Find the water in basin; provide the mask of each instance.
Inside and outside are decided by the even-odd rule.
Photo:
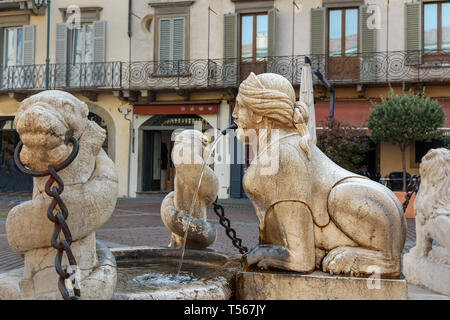
[[[152,259],[145,259],[141,260],[118,261],[117,278],[117,283],[116,290],[124,293],[146,291],[144,292],[154,291],[158,291],[162,289],[174,289],[196,282],[200,282],[218,278],[222,273],[220,269],[213,265],[195,263],[193,262],[184,262],[182,271],[178,274],[178,261],[174,260],[168,261],[156,261]]]

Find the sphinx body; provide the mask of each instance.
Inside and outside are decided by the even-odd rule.
[[[288,270],[307,273],[320,269],[331,274],[359,275],[379,274],[385,277],[399,277],[401,270],[401,256],[406,234],[406,223],[400,203],[392,192],[382,185],[341,168],[324,155],[310,140],[307,127],[308,119],[308,105],[295,103],[295,94],[289,82],[283,77],[273,74],[251,75],[241,85],[233,115],[238,126],[238,136],[245,137],[247,131],[253,129],[258,132],[265,131],[268,138],[265,148],[257,148],[257,155],[244,176],[243,186],[254,207],[258,217],[260,244],[243,257],[245,265]],[[258,160],[264,153],[270,153],[270,159],[277,162],[273,171],[267,174],[267,163]]]
[[[184,130],[175,137],[174,147],[172,153],[172,159],[176,168],[175,178],[174,191],[168,194],[163,201],[161,208],[161,216],[164,223],[172,232],[169,247],[180,248],[183,246],[185,232],[188,230],[186,245],[187,248],[205,248],[212,244],[216,238],[216,229],[213,224],[207,222],[207,206],[214,202],[217,196],[219,186],[218,179],[213,170],[205,164],[204,153],[205,155],[205,147],[208,142],[208,137],[196,130]],[[189,215],[194,194],[203,168],[205,168],[195,204],[193,208],[192,216]]]
[[[111,298],[115,287],[116,277],[115,268],[99,266],[98,253],[96,249],[95,231],[110,218],[116,204],[118,180],[114,164],[101,147],[106,136],[106,132],[95,123],[87,119],[88,111],[87,105],[68,93],[60,91],[45,91],[23,101],[16,115],[15,124],[23,144],[20,160],[29,168],[36,171],[46,170],[49,165],[57,166],[71,153],[71,144],[65,145],[65,133],[71,129],[80,146],[78,155],[68,167],[58,172],[64,183],[64,190],[61,197],[68,209],[69,214],[67,221],[73,240],[72,249],[80,272],[81,298]],[[9,244],[14,251],[25,258],[24,274],[19,284],[22,298],[61,299],[57,286],[58,277],[54,268],[54,259],[56,252],[50,242],[55,225],[47,218],[47,211],[52,199],[44,192],[48,177],[34,177],[34,183],[32,199],[15,207],[9,212],[6,224],[7,237]],[[64,268],[69,265],[65,256],[62,263]]]

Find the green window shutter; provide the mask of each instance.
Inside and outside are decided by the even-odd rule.
[[[405,3],[405,49],[407,53],[405,57],[405,63],[408,65],[416,65],[421,63],[421,59],[422,41],[421,37],[422,33],[421,13],[422,7],[422,2],[415,2],[411,3]]]
[[[184,60],[185,58],[185,19],[186,18],[182,17],[181,18],[177,18],[173,19],[173,51],[172,49],[173,54],[172,59],[175,60]]]
[[[326,27],[326,9],[322,8],[312,8],[311,11],[311,55],[325,55],[325,41],[326,35],[325,31]]]
[[[224,23],[223,46],[223,55],[224,61],[222,73],[222,80],[225,87],[229,86],[233,86],[237,85],[237,74],[238,42],[238,14],[224,14]]]
[[[94,42],[93,46],[94,58],[93,58],[95,63],[101,63],[106,61],[106,36],[107,22],[105,21],[94,21],[93,24],[93,30],[94,28],[93,37],[93,42]]]
[[[67,83],[67,74],[68,52],[68,28],[66,23],[56,23],[56,32],[55,59],[54,82],[53,87],[65,87]]]
[[[55,62],[58,64],[66,64],[67,62],[67,49],[68,29],[66,24],[64,23],[59,23],[57,24],[56,25],[56,43]]]
[[[238,17],[237,14],[225,14],[224,17],[224,59],[237,59],[237,43],[238,39],[237,32]]]
[[[5,31],[3,27],[0,27],[0,52],[1,56],[0,61],[0,88],[4,88],[6,83],[6,71],[3,70],[4,62],[6,54],[5,55],[4,42],[4,35]]]
[[[311,61],[315,68],[323,74],[325,70],[326,38],[326,8],[311,8],[311,25],[310,23],[311,36],[310,47]]]
[[[360,81],[368,81],[375,80],[377,76],[376,63],[376,59],[377,57],[375,53],[377,49],[377,28],[369,28],[368,23],[369,18],[374,14],[368,11],[369,5],[364,5],[360,6],[359,13],[360,53],[361,53],[360,72]]]
[[[276,55],[276,50],[275,52],[276,46],[276,13],[277,9],[273,8],[268,11],[268,57],[272,57]]]
[[[35,26],[33,25],[24,25],[23,28],[23,65],[34,65],[35,61]]]
[[[368,23],[369,18],[371,17],[373,13],[368,13],[368,5],[364,5],[360,7],[360,44],[361,42],[360,51],[361,53],[368,54],[376,52],[377,48],[376,44],[378,43],[376,38],[377,34],[377,28],[369,28]]]
[[[169,18],[159,18],[159,33],[158,37],[159,41],[158,46],[158,57],[159,61],[171,60],[172,54],[172,30],[171,25],[173,20]]]

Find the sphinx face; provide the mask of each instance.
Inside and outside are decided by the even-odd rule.
[[[237,102],[232,115],[236,124],[239,126],[236,131],[237,139],[245,143],[246,136],[249,136],[248,130],[254,130],[256,127],[256,123],[252,112],[246,108],[242,107]]]
[[[20,158],[23,164],[33,170],[46,170],[49,165],[56,165],[63,161],[70,153],[72,149],[71,145],[64,145],[65,133],[70,129],[65,117],[62,113],[51,106],[43,103],[36,103],[18,114],[15,121],[17,130],[23,143],[23,146]],[[82,117],[75,112],[70,114],[70,117],[80,117],[77,121],[83,121]]]

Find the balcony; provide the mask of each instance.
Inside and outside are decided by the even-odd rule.
[[[250,71],[276,73],[285,77],[295,86],[299,86],[302,67],[305,62],[305,55],[297,56],[282,56],[270,57],[258,62],[258,66],[254,69],[235,59],[211,59],[164,61],[88,63],[78,64],[50,64],[50,77],[49,88],[54,89],[62,89],[71,91],[82,90],[148,90],[157,91],[182,89],[189,90],[210,90],[236,88]],[[320,55],[309,56],[315,68],[321,71],[332,85],[363,84],[382,85],[398,83],[450,83],[450,54],[424,55],[420,52],[410,52],[380,52],[340,58],[336,61],[329,57]],[[0,92],[16,92],[39,91],[45,89],[45,65],[30,65],[28,66],[15,66],[3,68],[0,81]]]

